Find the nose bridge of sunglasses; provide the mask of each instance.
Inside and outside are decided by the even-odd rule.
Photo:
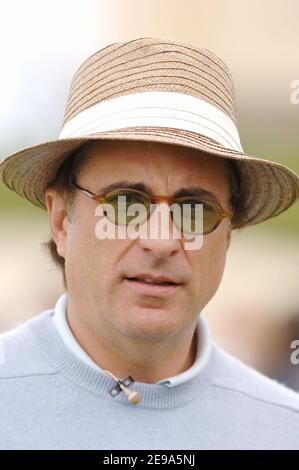
[[[171,207],[170,202],[168,197],[159,197],[159,201],[156,197],[152,199],[147,211],[147,218],[142,225],[142,236],[146,233],[146,237],[151,239],[154,238],[167,240],[172,239],[177,239],[181,238],[181,230],[174,221],[173,214]]]
[[[170,207],[171,199],[166,196],[158,196],[156,197],[155,197],[153,202],[150,205],[150,214],[151,219],[154,213],[157,218],[159,213],[160,213],[163,218],[166,216],[171,218],[172,220],[172,212]]]
[[[164,202],[169,204],[172,200],[173,199],[169,196],[163,195],[156,195],[158,196],[154,196],[153,198],[155,202],[155,203],[159,204],[157,203],[162,203]]]

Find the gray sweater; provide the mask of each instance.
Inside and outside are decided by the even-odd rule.
[[[107,450],[142,449],[150,450],[159,449],[192,450],[197,449],[299,449],[299,395],[247,366],[227,353],[214,343],[208,361],[200,374],[188,381],[170,388],[160,384],[133,383],[129,388],[137,390],[143,398],[137,406],[130,403],[123,392],[114,397],[108,392],[116,383],[110,376],[89,366],[68,349],[58,334],[52,320],[53,311],[46,311],[2,336],[2,362],[0,369],[0,449],[103,449]]]

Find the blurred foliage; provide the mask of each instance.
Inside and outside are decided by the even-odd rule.
[[[0,212],[2,216],[9,216],[24,217],[28,220],[31,218],[37,219],[38,218],[45,218],[45,211],[36,206],[35,206],[14,192],[10,190],[4,185],[0,183]]]

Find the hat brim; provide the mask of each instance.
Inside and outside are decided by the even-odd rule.
[[[151,127],[132,127],[92,135],[49,141],[26,148],[7,157],[0,164],[0,178],[6,186],[39,207],[45,209],[45,191],[49,182],[53,180],[59,167],[67,157],[79,147],[90,140],[104,140],[108,139],[125,140],[153,141],[183,146],[196,149],[218,157],[233,159],[236,163],[240,176],[242,189],[245,196],[244,201],[246,217],[243,222],[243,226],[255,224],[276,216],[290,207],[299,198],[299,177],[293,171],[281,164],[233,150],[228,149],[210,139],[193,132],[171,128]]]

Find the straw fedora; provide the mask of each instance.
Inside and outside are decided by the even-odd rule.
[[[5,158],[0,164],[0,179],[12,190],[41,208],[45,208],[44,194],[48,184],[54,179],[60,165],[80,146],[89,140],[110,139],[154,141],[194,148],[218,157],[233,159],[239,172],[245,208],[246,217],[243,225],[251,225],[275,216],[289,208],[299,196],[299,177],[292,170],[281,164],[246,154],[241,147],[236,121],[234,90],[231,74],[225,63],[210,51],[181,41],[149,37],[111,44],[92,55],[79,67],[72,81],[66,107],[62,129],[58,138],[19,151]]]

